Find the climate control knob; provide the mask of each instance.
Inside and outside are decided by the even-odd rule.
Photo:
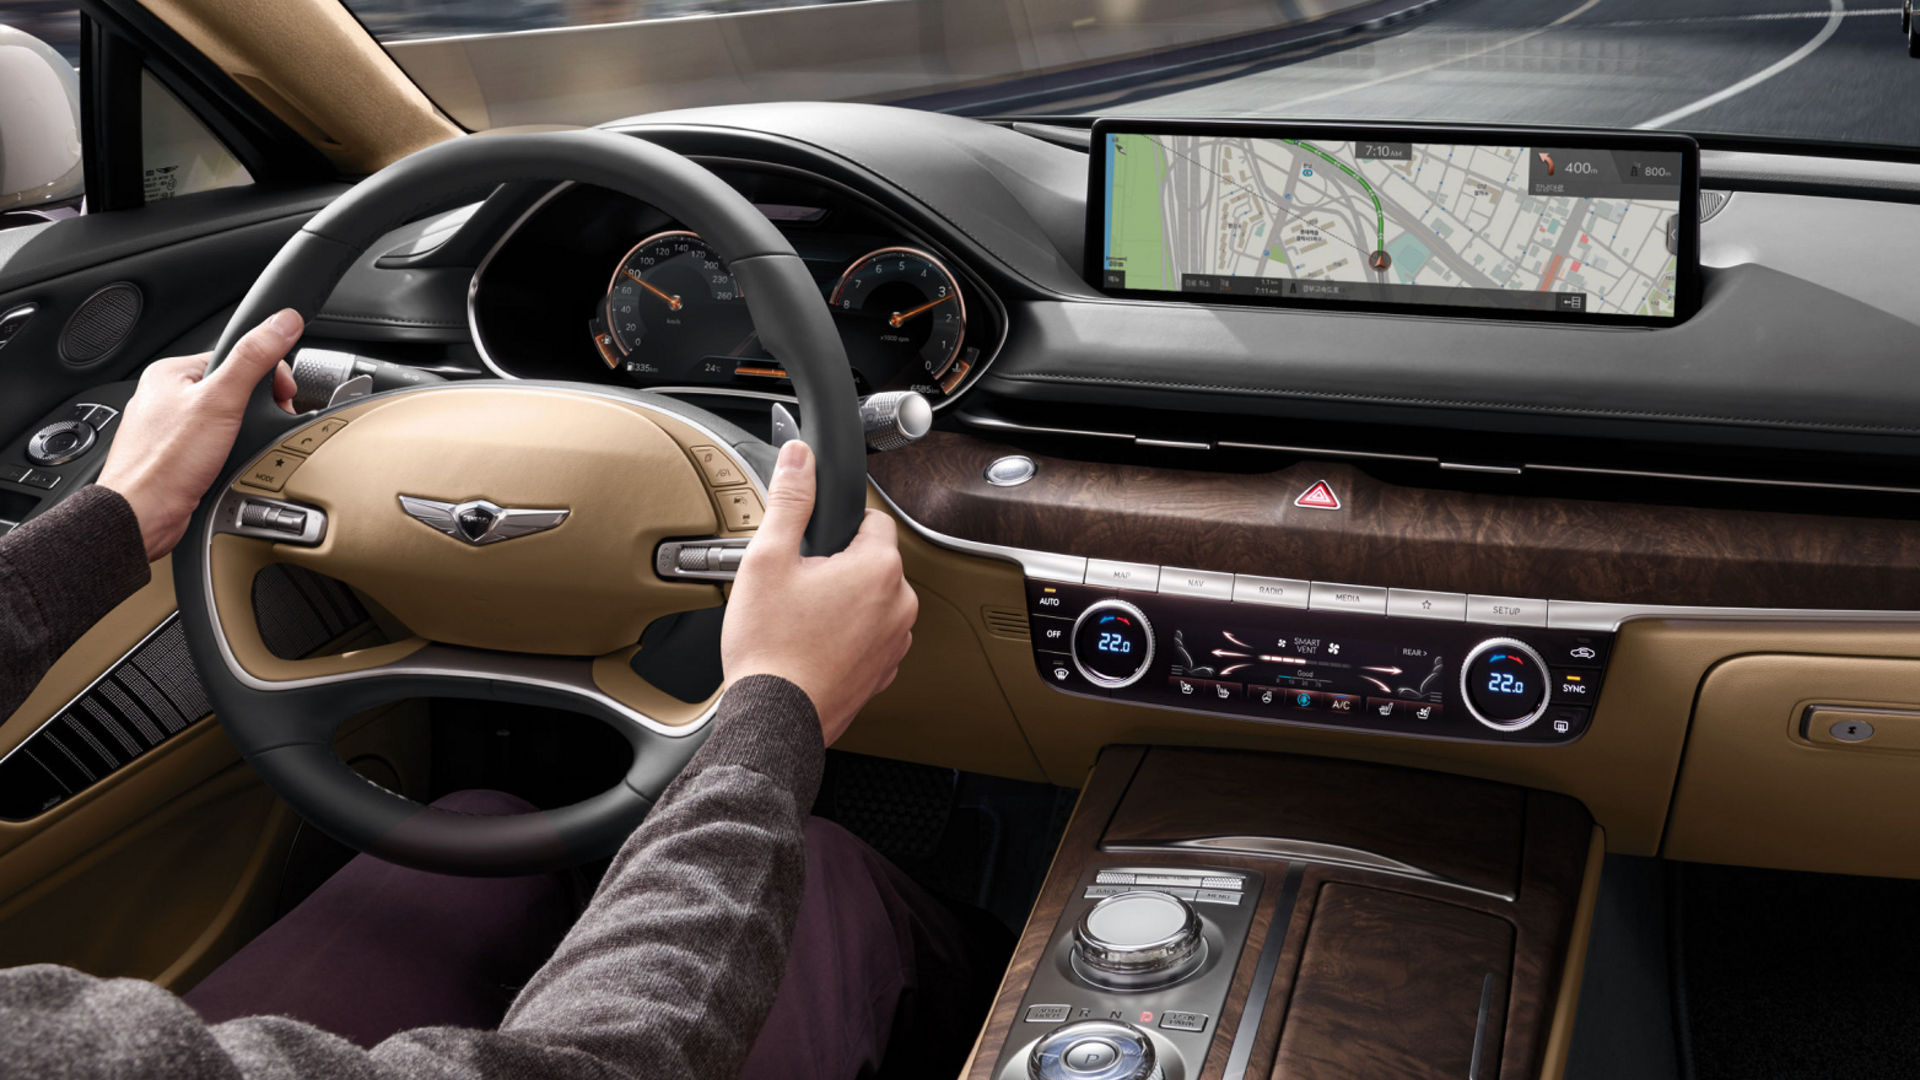
[[[1537,652],[1524,642],[1511,638],[1494,638],[1482,642],[1469,653],[1461,668],[1461,692],[1467,711],[1481,724],[1496,731],[1511,732],[1523,730],[1539,719],[1549,705],[1549,675],[1545,663]]]
[[[1116,689],[1130,686],[1146,674],[1154,657],[1154,639],[1151,625],[1143,612],[1132,604],[1117,600],[1104,600],[1089,606],[1076,621],[1071,639],[1071,652],[1075,666],[1083,677],[1103,688]]]

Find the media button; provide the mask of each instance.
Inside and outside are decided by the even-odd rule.
[[[1315,581],[1312,585],[1309,606],[1315,610],[1346,612],[1360,614],[1385,615],[1387,611],[1387,589],[1379,587],[1340,584]]]

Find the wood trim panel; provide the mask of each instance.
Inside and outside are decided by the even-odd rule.
[[[1104,751],[1083,793],[965,1074],[968,1080],[991,1080],[993,1066],[1008,1038],[1021,1039],[1016,1010],[1081,874],[1089,868],[1140,864],[1140,853],[1101,851],[1101,844],[1135,844],[1157,834],[1151,822],[1182,822],[1211,812],[1273,837],[1331,831],[1324,818],[1336,814],[1369,818],[1352,835],[1385,836],[1432,826],[1415,820],[1439,818],[1447,830],[1486,847],[1477,859],[1484,866],[1502,866],[1517,886],[1513,901],[1448,884],[1345,865],[1307,863],[1283,942],[1245,1077],[1273,1076],[1285,1027],[1299,1016],[1305,1032],[1328,1021],[1302,1013],[1327,1006],[1314,994],[1295,996],[1315,918],[1325,898],[1377,893],[1376,908],[1443,912],[1447,919],[1497,921],[1511,930],[1511,949],[1496,967],[1508,975],[1495,1000],[1505,1008],[1505,1032],[1499,1038],[1498,1070],[1482,1074],[1514,1080],[1539,1076],[1545,1060],[1593,837],[1592,821],[1578,803],[1562,796],[1516,789],[1505,804],[1488,803],[1478,782],[1434,775],[1416,782],[1460,785],[1462,797],[1450,805],[1440,798],[1397,803],[1395,793],[1409,789],[1408,772],[1334,760],[1166,748],[1111,747]],[[1198,1080],[1222,1080],[1272,922],[1288,862],[1173,850],[1150,856],[1156,864],[1228,866],[1266,874],[1267,882]],[[1283,1075],[1378,1075],[1378,1049],[1350,1039],[1345,1047],[1315,1042],[1315,1068]],[[1302,790],[1298,798],[1277,800],[1257,782],[1287,770]],[[1423,933],[1410,925],[1381,931],[1417,954]],[[1202,787],[1168,786],[1164,778],[1207,775]],[[1490,811],[1520,820],[1488,820]],[[1416,1019],[1402,1015],[1397,1023],[1415,1027]]]
[[[1131,798],[1122,803],[1102,840],[1105,844],[1170,843],[1209,837],[1272,835],[1277,823],[1284,823],[1287,838],[1377,854],[1472,888],[1508,896],[1517,892],[1519,867],[1510,854],[1520,846],[1527,792],[1508,785],[1385,766],[1345,763],[1338,769],[1354,782],[1337,785],[1326,783],[1326,763],[1314,758],[1199,751],[1149,754],[1136,776],[1141,790],[1193,794],[1201,797]],[[1393,814],[1381,814],[1373,804],[1380,800],[1396,808]],[[1478,823],[1472,831],[1457,828],[1463,818]]]
[[[1070,554],[1202,569],[1373,585],[1600,602],[1879,610],[1920,608],[1920,532],[1896,520],[1631,504],[1406,487],[1380,481],[1351,464],[1304,462],[1270,473],[1235,474],[1049,457],[964,433],[936,432],[910,447],[870,459],[872,479],[907,515],[928,528],[963,539]],[[995,457],[1024,452],[1040,466],[1034,479],[1017,487],[988,486],[981,473]],[[1332,484],[1344,506],[1338,512],[1299,508],[1292,501],[1321,478]]]

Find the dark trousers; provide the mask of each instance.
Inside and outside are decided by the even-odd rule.
[[[489,880],[435,875],[360,856],[184,996],[210,1023],[250,1015],[288,1015],[369,1046],[401,1030],[432,1025],[495,1027],[517,991],[553,951],[577,914],[576,890],[567,874]],[[995,971],[978,971],[953,914],[865,844],[833,823],[813,818],[806,827],[807,876],[785,976],[742,1076],[840,1080],[877,1075],[955,1075],[984,1011],[977,991]],[[512,813],[532,809],[510,794],[470,790],[445,797],[435,805],[468,813]],[[890,1044],[901,1052],[888,1062]]]

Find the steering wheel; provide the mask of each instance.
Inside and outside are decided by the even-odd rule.
[[[645,629],[660,617],[722,605],[721,573],[685,574],[660,546],[688,540],[738,548],[758,523],[772,448],[715,416],[672,399],[601,385],[556,382],[450,383],[390,391],[296,418],[277,408],[264,381],[251,398],[226,478],[204,499],[174,557],[176,592],[190,650],[221,723],[250,766],[308,822],[351,847],[399,864],[456,875],[514,875],[564,867],[614,852],[698,747],[719,695],[690,704],[645,681],[631,663]],[[598,130],[459,138],[416,153],[364,180],[312,219],[274,258],[235,312],[208,365],[217,369],[242,334],[281,307],[312,317],[353,262],[390,229],[509,181],[546,180],[590,183],[648,202],[705,237],[734,274],[761,338],[791,376],[818,471],[817,504],[806,535],[809,554],[836,553],[855,535],[865,503],[864,444],[847,356],[816,285],[787,240],[741,195],[699,164],[642,140]],[[573,805],[515,816],[470,816],[431,808],[365,781],[334,753],[335,730],[349,715],[423,695],[560,706],[610,722],[632,745],[635,763],[618,785]],[[278,656],[263,637],[252,599],[256,574],[276,563],[292,563],[351,585],[400,639],[336,656]]]

